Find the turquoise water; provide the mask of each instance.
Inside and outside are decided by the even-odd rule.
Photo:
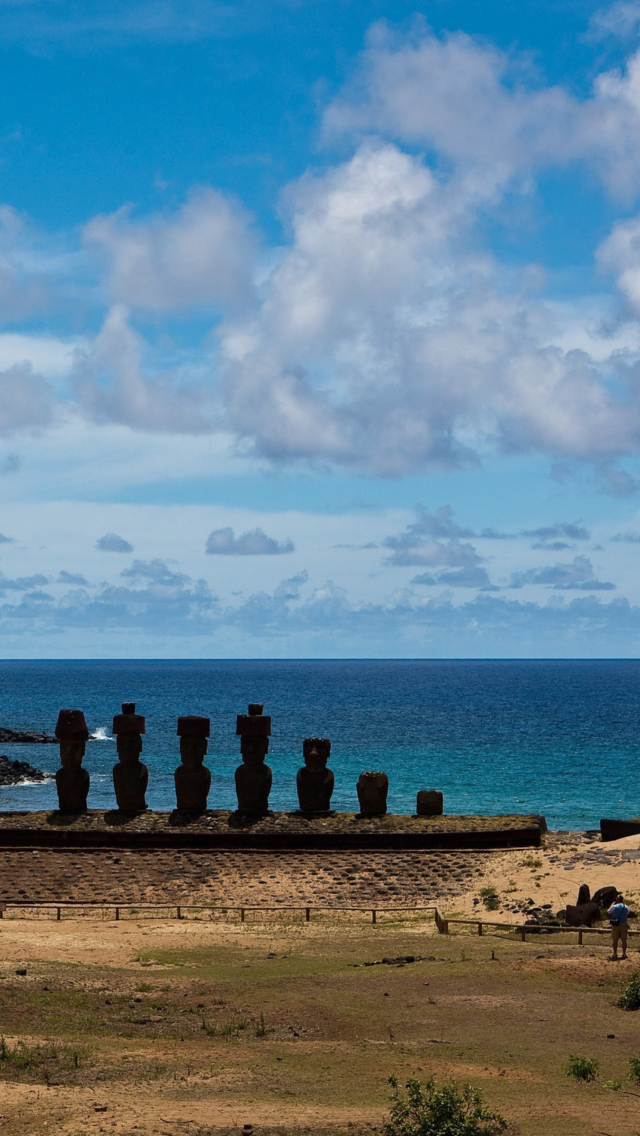
[[[435,787],[444,791],[446,812],[543,812],[553,828],[594,828],[602,817],[639,815],[640,661],[162,661],[0,661],[0,725],[53,732],[59,707],[83,708],[90,730],[107,736],[89,743],[84,763],[91,776],[90,807],[113,807],[111,772],[115,759],[115,742],[109,739],[112,716],[124,701],[134,701],[147,719],[143,758],[150,771],[148,802],[155,809],[173,808],[173,772],[179,759],[176,719],[179,714],[210,715],[213,729],[207,762],[213,773],[210,807],[234,807],[233,772],[239,761],[239,740],[235,735],[235,717],[251,701],[263,702],[273,721],[269,763],[275,776],[271,804],[274,809],[296,808],[295,773],[301,763],[302,737],[313,735],[330,737],[336,784],[333,807],[352,811],[357,808],[355,785],[361,770],[384,769],[390,778],[389,809],[395,812],[414,812],[417,789]],[[0,809],[54,808],[56,791],[50,782],[0,789]],[[1,746],[3,752],[54,772],[58,764],[56,746]]]

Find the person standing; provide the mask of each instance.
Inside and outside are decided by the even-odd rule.
[[[626,959],[627,938],[629,909],[625,904],[622,894],[618,894],[615,899],[614,903],[610,906],[607,912],[612,929],[612,944],[613,952],[612,959],[618,960],[618,943],[620,943],[622,948],[622,960]]]

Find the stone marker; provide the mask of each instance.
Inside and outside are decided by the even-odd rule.
[[[581,906],[590,902],[591,900],[590,889],[587,884],[582,884],[580,886],[576,903],[577,906]]]
[[[331,751],[331,743],[329,739],[319,738],[305,738],[303,742],[303,752],[304,766],[298,770],[296,783],[300,809],[304,812],[325,812],[330,811],[335,778],[333,772],[326,767]]]
[[[443,796],[442,792],[435,790],[420,790],[417,795],[417,806],[416,811],[418,816],[438,816],[443,815]]]
[[[619,893],[617,888],[613,886],[606,886],[597,890],[592,897],[592,901],[596,903],[601,908],[608,909],[614,902]]]
[[[192,814],[204,812],[207,807],[207,799],[211,783],[211,771],[202,764],[208,748],[207,740],[210,734],[210,718],[194,716],[183,716],[178,718],[177,734],[180,738],[181,765],[174,771],[177,806],[178,811]]]
[[[60,741],[60,755],[61,767],[55,775],[60,813],[77,813],[86,811],[90,780],[88,772],[81,767],[89,734],[83,711],[63,708],[59,713],[54,735]]]
[[[145,733],[145,717],[135,713],[135,703],[123,703],[121,714],[114,716],[112,728],[117,740],[118,763],[114,766],[113,775],[115,794],[118,807],[122,812],[133,814],[147,809],[145,794],[148,782],[148,769],[140,760],[142,745],[141,735]]]
[[[361,774],[357,784],[357,791],[360,808],[360,814],[364,817],[383,815],[387,813],[388,776],[383,772],[377,771],[366,771]]]
[[[600,919],[600,906],[595,902],[590,902],[577,906],[567,905],[565,912],[565,919],[568,926],[590,926]]]
[[[249,704],[247,715],[238,715],[236,733],[241,739],[242,764],[235,771],[235,782],[238,801],[238,812],[243,815],[256,816],[265,815],[269,810],[269,795],[272,784],[272,770],[264,763],[269,747],[269,737],[271,733],[271,717],[262,714],[263,704]]]

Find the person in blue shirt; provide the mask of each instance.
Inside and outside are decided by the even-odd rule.
[[[618,894],[614,902],[607,911],[610,921],[612,929],[612,942],[613,952],[612,959],[618,960],[618,943],[620,943],[622,948],[622,960],[627,959],[627,952],[626,954],[627,940],[629,908],[625,905],[622,894]]]

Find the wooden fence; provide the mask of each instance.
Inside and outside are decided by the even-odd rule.
[[[89,911],[93,916],[99,912],[108,914],[112,912],[115,922],[125,918],[137,918],[156,911],[166,918],[187,919],[198,913],[237,913],[240,923],[245,923],[248,913],[304,912],[304,922],[311,922],[312,912],[334,914],[342,913],[365,914],[370,917],[372,925],[378,925],[378,916],[405,913],[433,912],[435,924],[439,934],[448,935],[450,925],[474,927],[479,936],[485,935],[485,929],[493,928],[519,934],[522,942],[526,941],[526,935],[577,934],[579,946],[583,944],[583,934],[610,935],[611,927],[571,927],[561,924],[519,924],[502,921],[444,916],[436,904],[389,907],[370,907],[307,905],[247,905],[167,904],[106,903],[98,901],[40,902],[19,900],[0,902],[0,919],[10,917],[10,911],[36,911],[44,914],[51,912],[57,921],[62,920],[63,914],[80,916]],[[629,936],[640,935],[640,930],[629,930]]]

